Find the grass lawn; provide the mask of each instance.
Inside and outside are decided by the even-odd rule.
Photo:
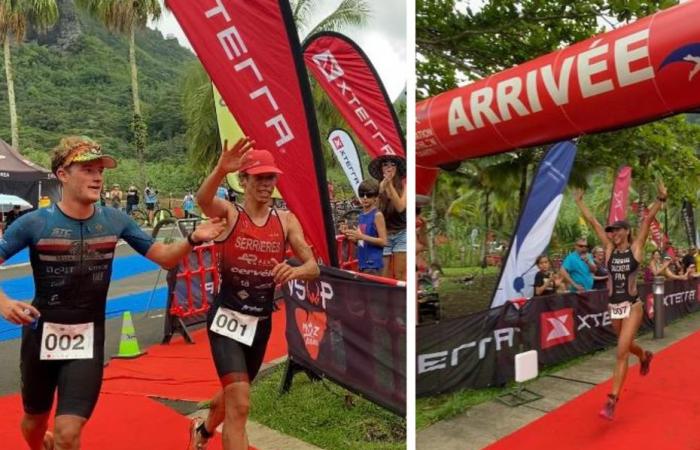
[[[406,429],[405,419],[383,409],[378,406],[351,393],[327,380],[312,383],[304,373],[296,374],[290,393],[282,395],[278,393],[283,371],[282,365],[260,378],[253,384],[251,396],[251,419],[271,428],[327,450],[365,449],[370,450],[394,450],[405,449]]]

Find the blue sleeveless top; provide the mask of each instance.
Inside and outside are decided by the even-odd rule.
[[[359,241],[357,248],[358,263],[360,270],[367,269],[379,269],[383,268],[383,258],[382,260],[383,247],[371,244],[364,241]],[[361,232],[366,235],[373,237],[378,237],[378,234],[375,223],[375,217],[377,212],[377,208],[373,208],[372,210],[366,213],[361,213],[358,218],[358,225]]]

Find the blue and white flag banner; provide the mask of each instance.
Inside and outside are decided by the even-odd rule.
[[[359,184],[363,181],[363,173],[358,152],[354,142],[350,135],[344,129],[335,129],[328,135],[328,140],[333,150],[334,155],[336,156],[348,179],[356,196],[357,196]]]
[[[567,184],[576,153],[576,145],[569,140],[553,145],[548,151],[539,166],[518,221],[515,234],[512,238],[505,264],[503,268],[490,307],[497,307],[511,299],[523,297],[530,298],[533,294],[534,279],[538,269],[535,263],[537,257],[544,252],[549,244],[563,198],[563,192]]]

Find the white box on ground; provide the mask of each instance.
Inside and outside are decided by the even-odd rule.
[[[536,378],[538,375],[538,354],[536,350],[529,350],[531,351],[515,354],[515,382],[524,382]]]

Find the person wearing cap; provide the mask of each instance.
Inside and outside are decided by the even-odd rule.
[[[121,203],[123,194],[120,188],[119,184],[114,184],[110,192],[110,198],[111,206],[116,209],[121,209]]]
[[[212,239],[223,230],[223,225],[217,221],[201,226],[185,240],[169,244],[157,243],[147,235],[122,211],[97,205],[103,185],[103,169],[116,167],[116,159],[102,153],[100,146],[89,138],[73,136],[62,139],[53,152],[52,170],[62,187],[62,199],[49,207],[26,214],[13,223],[0,241],[0,264],[24,248],[29,247],[36,294],[31,304],[12,300],[0,290],[0,315],[14,324],[23,325],[20,358],[23,413],[21,431],[29,447],[34,450],[47,448],[79,449],[82,430],[92,413],[99,395],[103,371],[106,303],[117,240],[123,239],[140,254],[166,268],[174,266],[189,252],[194,244]],[[56,391],[57,399],[53,433],[46,430]]]
[[[664,184],[659,182],[657,200],[650,208],[649,212],[642,222],[636,237],[632,239],[629,223],[622,219],[603,228],[585,204],[583,200],[583,191],[579,189],[574,191],[574,198],[583,216],[596,232],[605,251],[605,259],[611,280],[608,285],[610,316],[613,328],[618,337],[617,350],[617,357],[613,374],[612,388],[604,405],[599,414],[604,419],[612,420],[619,395],[627,374],[629,354],[633,352],[640,360],[640,373],[643,377],[648,374],[653,356],[652,352],[646,351],[634,341],[642,320],[643,306],[637,290],[637,274],[643,260],[645,243],[649,233],[650,224],[667,199],[667,192]]]
[[[406,191],[405,186],[406,166],[404,158],[396,155],[382,155],[369,162],[369,173],[380,182],[379,195],[379,209],[385,217],[387,232],[387,244],[384,248],[383,254],[384,258],[384,276],[402,280],[406,280],[406,257],[407,245],[406,222]]]
[[[310,280],[319,276],[319,269],[311,249],[306,243],[302,227],[293,213],[279,210],[269,206],[278,178],[282,174],[269,150],[253,149],[255,142],[243,137],[231,149],[225,140],[222,153],[212,173],[205,179],[196,196],[200,208],[206,216],[224,219],[228,227],[217,240],[221,281],[208,314],[207,322],[211,351],[222,389],[213,399],[206,420],[196,419],[191,422],[189,449],[202,450],[218,425],[223,421],[223,449],[228,450],[248,450],[248,441],[245,429],[250,405],[250,385],[261,366],[272,327],[275,285],[294,280]],[[217,188],[227,173],[237,172],[245,194],[243,205],[233,204],[216,197]],[[285,260],[287,244],[302,263],[295,267],[288,264]]]

